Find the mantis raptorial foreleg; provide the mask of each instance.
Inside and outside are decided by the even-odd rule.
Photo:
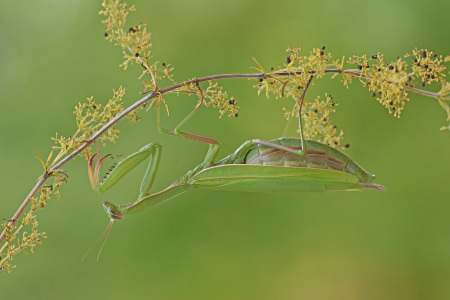
[[[89,177],[92,188],[100,193],[104,192],[110,188],[125,175],[150,156],[149,163],[140,187],[140,193],[137,200],[139,200],[149,195],[149,191],[152,186],[156,175],[157,169],[159,165],[162,147],[159,143],[152,143],[143,147],[137,152],[130,155],[111,168],[104,179],[100,182],[99,177],[100,168],[105,158],[109,156],[109,154],[99,159],[95,167],[93,165],[93,160],[96,155],[99,157],[99,147],[97,143],[97,153],[90,157],[89,158],[88,169]]]

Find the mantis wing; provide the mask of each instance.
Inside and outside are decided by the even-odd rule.
[[[264,192],[285,193],[314,192],[322,192],[336,190],[360,190],[366,188],[373,188],[384,190],[384,187],[372,184],[366,184],[359,182],[357,177],[351,174],[344,172],[332,170],[296,167],[270,166],[254,165],[224,165],[208,168],[195,175],[189,180],[189,184],[195,188],[225,191]]]

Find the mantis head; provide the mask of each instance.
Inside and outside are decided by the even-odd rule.
[[[118,220],[120,220],[124,218],[124,216],[119,207],[107,201],[103,201],[103,206],[108,216],[110,217],[111,221]]]

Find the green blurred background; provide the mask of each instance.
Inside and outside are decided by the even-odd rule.
[[[387,193],[375,191],[288,195],[221,192],[194,190],[160,206],[116,223],[99,261],[95,261],[97,249],[82,263],[81,258],[106,227],[108,220],[100,203],[104,200],[120,203],[135,201],[142,173],[136,172],[102,197],[92,191],[88,183],[85,160],[78,158],[63,166],[70,174],[69,184],[62,189],[62,200],[52,202],[39,214],[40,228],[49,235],[32,255],[21,254],[12,262],[18,266],[11,275],[3,272],[0,279],[0,299],[124,299],[128,297],[154,299],[450,299],[450,202],[448,190],[450,175],[449,132],[438,131],[445,123],[445,114],[436,101],[413,94],[401,119],[394,119],[356,80],[347,91],[339,80],[319,79],[308,94],[310,98],[329,92],[340,104],[334,118],[337,125],[345,131],[346,142],[352,146],[345,152],[377,177],[376,182],[387,187]],[[168,0],[164,1],[134,1],[138,11],[130,16],[129,26],[146,21],[152,34],[156,59],[174,65],[176,81],[214,74],[249,71],[254,56],[267,68],[283,64],[287,46],[300,46],[308,53],[311,48],[325,46],[335,59],[354,54],[384,53],[389,62],[419,46],[448,56],[450,46],[448,14],[450,1],[241,1]],[[69,137],[75,130],[73,107],[90,96],[100,102],[106,101],[121,84],[127,88],[126,102],[130,104],[140,98],[139,68],[134,67],[125,72],[120,69],[121,50],[104,40],[99,1],[0,1],[0,166],[0,218],[10,218],[43,171],[32,153],[47,157],[55,132]],[[244,141],[252,138],[271,139],[279,137],[285,126],[282,109],[289,102],[258,97],[249,80],[220,81],[241,105],[239,118],[220,118],[217,110],[205,109],[185,128],[190,132],[219,139],[223,145],[220,157],[230,154]],[[162,143],[164,148],[160,170],[153,191],[161,190],[201,161],[206,151],[205,145],[158,134],[154,110],[142,114],[144,120],[132,127],[122,121],[120,141],[103,152],[127,154],[154,140]],[[172,114],[164,123],[172,129],[195,105],[195,98],[167,96]],[[295,127],[291,126],[289,135],[295,135]]]

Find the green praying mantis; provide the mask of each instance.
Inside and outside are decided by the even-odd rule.
[[[202,101],[195,108],[173,131],[161,128],[159,108],[157,111],[157,120],[159,132],[209,144],[209,148],[203,162],[182,176],[167,188],[157,193],[150,194],[150,190],[154,181],[160,160],[162,146],[158,143],[150,143],[121,161],[100,181],[100,169],[106,156],[100,158],[99,147],[97,143],[97,153],[88,158],[88,170],[90,183],[93,189],[101,193],[105,192],[129,172],[145,160],[150,159],[142,181],[138,198],[135,202],[119,205],[104,200],[103,206],[110,219],[108,227],[99,239],[108,231],[108,236],[114,220],[120,220],[127,216],[141,211],[149,207],[156,206],[181,194],[193,188],[222,191],[289,193],[362,190],[367,188],[385,191],[383,186],[371,183],[375,177],[364,170],[344,153],[326,144],[304,138],[300,113],[303,102],[304,93],[298,110],[300,138],[280,138],[269,141],[257,139],[246,141],[233,153],[216,162],[216,158],[220,149],[220,142],[214,139],[184,132],[180,129],[195,113],[201,107]],[[94,168],[94,159],[97,155],[97,161]]]
[[[137,201],[119,206],[104,200],[103,205],[111,221],[120,220],[127,216],[141,211],[147,208],[160,204],[193,188],[222,191],[268,192],[281,193],[320,192],[338,190],[360,190],[368,188],[372,189],[385,190],[382,185],[370,184],[375,177],[363,169],[354,161],[342,152],[326,144],[304,138],[301,124],[300,107],[299,112],[300,138],[283,138],[267,141],[257,139],[246,141],[235,152],[216,162],[216,158],[220,149],[220,144],[217,140],[180,131],[181,126],[197,111],[200,105],[195,108],[173,131],[161,128],[159,110],[157,115],[158,125],[160,132],[200,142],[209,144],[209,148],[203,162],[177,180],[171,185],[162,191],[152,194],[150,192],[159,165],[162,147],[159,143],[150,143],[121,161],[112,169],[102,181],[99,180],[100,167],[107,156],[100,158],[99,148],[97,143],[97,153],[88,158],[88,170],[90,182],[93,189],[101,193],[105,192],[130,171],[149,157],[149,163],[140,187],[140,191]],[[94,168],[94,159],[97,155],[97,162]]]

